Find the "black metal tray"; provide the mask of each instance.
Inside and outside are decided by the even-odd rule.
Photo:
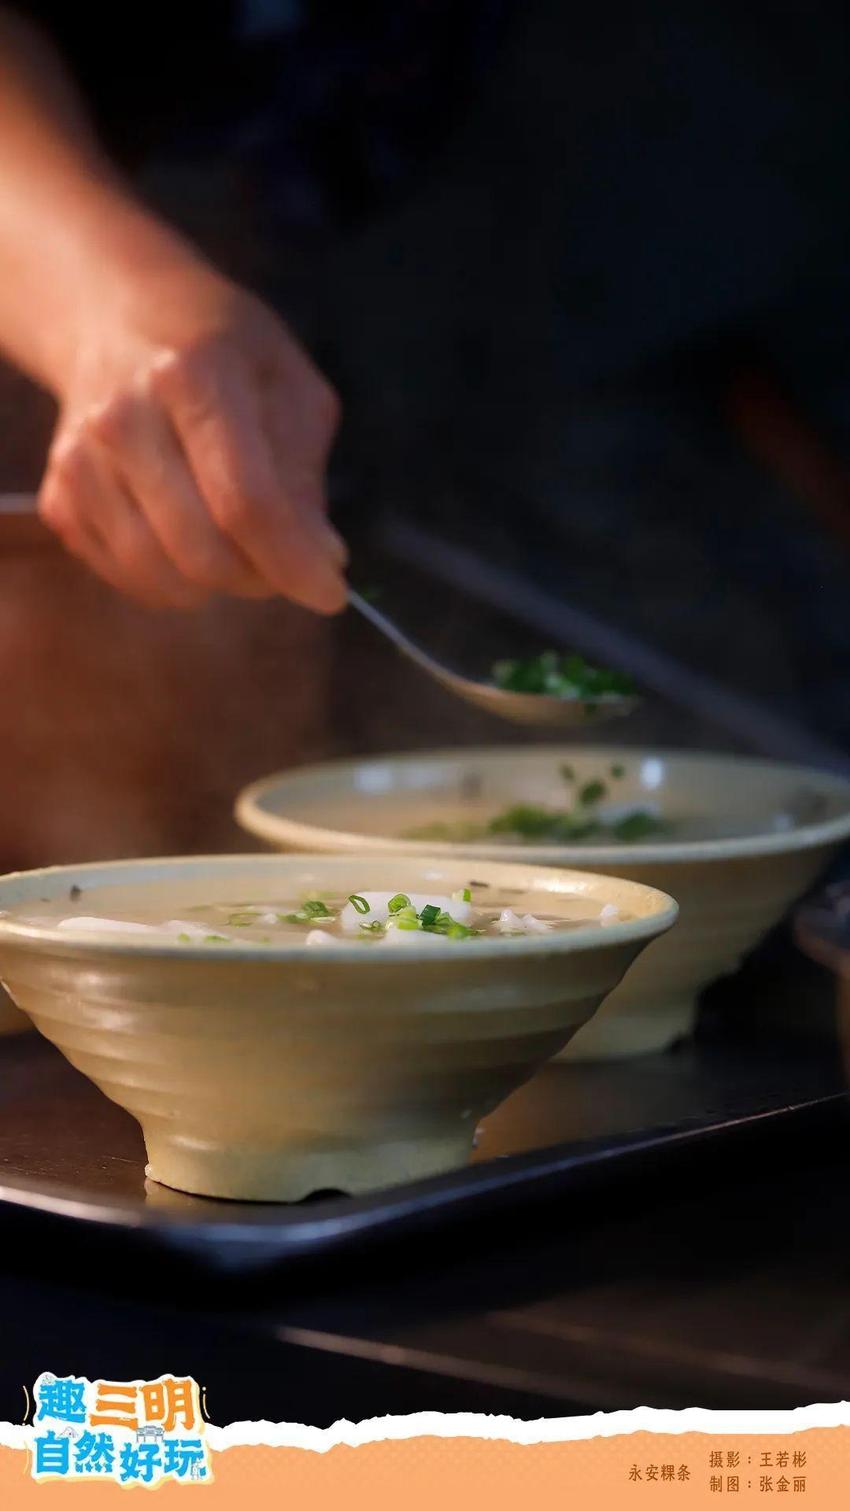
[[[130,1246],[136,1270],[145,1252],[161,1266],[186,1265],[205,1275],[269,1272],[284,1264],[362,1251],[370,1244],[549,1202],[621,1182],[650,1182],[674,1160],[727,1156],[730,1143],[740,1149],[748,1137],[775,1139],[776,1127],[847,1116],[846,1079],[835,1049],[824,1044],[790,1052],[781,1042],[770,1056],[762,1046],[689,1044],[660,1056],[620,1063],[548,1066],[483,1124],[474,1161],[464,1170],[356,1199],[330,1194],[293,1206],[218,1201],[187,1196],[145,1180],[143,1141],[136,1123],[95,1089],[36,1034],[0,1039],[0,1227],[7,1256],[14,1245],[54,1249],[58,1242],[67,1262],[76,1248],[88,1260]]]

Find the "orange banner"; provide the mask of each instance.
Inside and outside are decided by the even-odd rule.
[[[844,1511],[850,1500],[850,1426],[768,1435],[639,1432],[574,1441],[519,1444],[510,1441],[427,1436],[333,1447],[324,1452],[290,1447],[243,1446],[210,1453],[212,1478],[205,1482],[166,1482],[161,1487],[167,1495],[199,1497],[201,1506],[219,1511],[309,1506],[311,1511],[429,1511],[486,1506],[487,1511],[514,1511],[527,1505],[537,1511],[564,1511],[564,1507],[603,1511],[658,1510],[688,1511],[725,1505],[770,1507],[784,1496],[786,1505],[816,1511]],[[0,1448],[0,1505],[11,1510],[44,1507],[45,1497],[58,1499],[61,1506],[127,1506],[124,1486],[104,1482],[91,1502],[91,1481],[40,1482],[33,1480],[30,1448]]]

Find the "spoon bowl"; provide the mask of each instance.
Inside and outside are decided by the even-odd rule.
[[[458,697],[495,716],[517,725],[560,728],[577,727],[626,715],[633,711],[639,701],[637,697],[614,693],[605,693],[593,698],[570,697],[515,691],[490,683],[466,677],[451,670],[411,641],[397,625],[360,594],[350,588],[347,600],[351,606],[423,672]]]

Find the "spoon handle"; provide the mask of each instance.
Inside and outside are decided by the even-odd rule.
[[[383,614],[351,587],[348,593],[349,606],[353,608],[376,629],[393,643],[397,649],[432,676],[437,676],[443,681],[446,674],[431,657],[411,641],[398,627],[395,623]]]

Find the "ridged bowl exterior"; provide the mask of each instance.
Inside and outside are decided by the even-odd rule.
[[[12,997],[74,1066],[138,1119],[144,1132],[151,1179],[197,1194],[260,1200],[297,1200],[316,1190],[363,1191],[435,1174],[466,1162],[477,1123],[569,1040],[618,981],[650,936],[671,923],[676,910],[656,892],[611,880],[548,873],[605,901],[620,902],[636,921],[614,929],[553,933],[543,941],[476,941],[402,961],[363,944],[336,954],[292,948],[283,957],[243,948],[237,958],[207,946],[158,953],[112,942],[102,949],[52,936],[54,942],[15,938],[0,921],[0,974]],[[469,870],[463,862],[438,865],[369,862],[368,868],[339,858],[313,861],[310,875],[356,874],[359,886],[423,887],[425,871],[460,886]],[[533,882],[542,874],[528,868],[485,865],[475,869],[495,887],[506,874]],[[292,857],[252,861],[294,876],[305,863]],[[139,876],[168,868],[167,861],[134,865]],[[63,887],[83,876],[79,870],[51,873]]]
[[[611,992],[594,1017],[556,1058],[577,1061],[622,1057],[662,1050],[694,1030],[699,995],[709,984],[732,973],[824,871],[839,847],[833,845],[749,859],[644,864],[626,863],[618,867],[618,875],[672,893],[681,907],[676,930],[654,942],[630,968],[624,981]]]

